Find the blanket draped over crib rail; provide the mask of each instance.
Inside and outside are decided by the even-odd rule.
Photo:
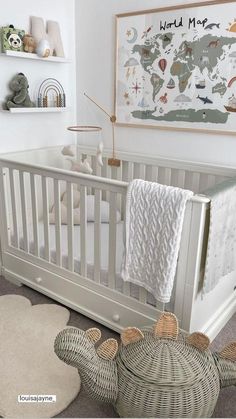
[[[193,195],[193,192],[174,187],[162,185],[157,183],[136,179],[130,183],[127,193],[126,214],[126,226],[125,230],[126,240],[124,256],[122,266],[122,277],[125,281],[129,281],[143,287],[153,294],[156,299],[161,302],[166,303],[170,301],[176,270],[179,249],[185,209],[187,200]]]
[[[221,277],[231,273],[236,269],[236,178],[232,178],[223,182],[204,192],[211,200],[210,209],[210,222],[208,243],[204,278],[203,293],[210,292],[218,283]]]

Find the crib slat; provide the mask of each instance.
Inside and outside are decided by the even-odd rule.
[[[118,167],[112,167],[111,172],[111,178],[115,180],[121,180],[122,176],[122,174],[121,167],[117,168]],[[121,194],[117,194],[117,208],[122,214],[122,196]]]
[[[185,182],[185,170],[180,169],[179,171],[178,169],[178,179],[177,183],[178,181],[177,186],[180,188],[184,188]]]
[[[80,234],[81,252],[80,256],[81,266],[81,275],[85,277],[87,276],[87,256],[86,252],[87,240],[87,199],[86,201],[87,190],[86,186],[81,185],[80,188]]]
[[[139,288],[139,301],[146,304],[147,300],[147,292],[144,288],[140,287]]]
[[[61,267],[62,265],[61,244],[61,212],[60,191],[60,185],[58,179],[54,179],[54,195],[55,215],[55,226],[56,246],[56,264]]]
[[[68,269],[73,272],[74,272],[74,230],[73,209],[73,189],[72,184],[71,182],[67,182],[67,216],[68,236]]]
[[[205,174],[200,174],[199,187],[199,192],[203,192],[207,189],[215,185],[216,179],[217,178],[213,175]]]
[[[216,183],[216,176],[214,175],[208,175],[207,186],[207,188],[209,188],[213,187]]]
[[[35,178],[34,174],[31,173],[30,176],[31,193],[32,205],[32,211],[33,227],[34,247],[34,252],[35,256],[39,257],[39,244],[38,225],[38,209],[36,192],[35,183]]]
[[[172,170],[171,168],[165,168],[165,185],[169,186],[170,184],[171,186],[171,182]]]
[[[129,169],[130,165],[128,161],[122,161],[122,180],[128,182],[130,179],[129,173]]]
[[[135,162],[133,166],[133,179],[145,179],[145,166],[139,163],[137,163]]]
[[[194,172],[186,172],[185,179],[185,188],[191,190],[195,193],[199,192],[200,178],[200,173]]]
[[[109,288],[115,289],[115,285],[116,265],[116,219],[117,201],[117,197],[115,192],[110,192],[110,207],[109,212],[110,210],[109,219],[109,257],[108,276],[108,280]]]
[[[92,156],[91,159],[91,166],[93,170],[93,175],[97,175],[97,161],[96,156]]]
[[[200,173],[194,172],[193,171],[192,180],[192,184],[191,189],[194,193],[198,193],[199,191],[200,177]]]
[[[130,165],[128,161],[122,161],[122,181],[129,182],[130,178]],[[122,198],[121,209],[121,214],[123,220],[125,216],[126,202],[126,198],[123,194]]]
[[[146,166],[146,170],[145,179],[148,181],[153,181],[153,166],[149,165]]]
[[[101,169],[101,173],[102,177],[103,177],[107,178],[108,176],[108,158],[104,157],[106,158],[103,158],[103,165]],[[106,191],[102,191],[102,200],[106,200],[107,198],[107,196]]]
[[[9,225],[8,209],[7,200],[7,187],[5,178],[6,176],[6,171],[1,165],[0,167],[0,189],[1,201],[0,205],[1,211],[0,221],[1,227],[3,234],[1,238],[1,250],[5,250],[6,246],[9,246],[10,242]]]
[[[18,249],[19,247],[19,237],[18,233],[17,214],[16,204],[15,189],[14,174],[12,169],[9,169],[10,190],[11,194],[12,212],[13,224],[14,242],[14,247],[15,245]]]
[[[118,180],[118,168],[116,167],[112,167],[111,170],[111,178],[117,180]]]
[[[170,168],[160,167],[158,169],[158,183],[165,185],[170,185],[171,183],[171,170]]]
[[[130,296],[131,289],[130,282],[123,281],[123,294],[127,296]]]
[[[130,181],[131,177],[131,167],[129,162],[127,161],[123,161],[122,164],[122,180],[128,182]],[[127,296],[130,296],[130,283],[128,282],[123,281],[123,294]],[[126,205],[126,196],[124,195],[122,195],[122,212],[121,212],[123,221],[125,219]]]
[[[186,171],[185,174],[185,186],[184,184],[185,189],[187,189],[191,190],[193,175],[193,173],[189,171]]]
[[[50,261],[50,256],[49,237],[49,227],[48,200],[48,184],[46,176],[42,176],[42,189],[43,209],[43,214],[44,234],[44,256],[47,261]]]
[[[134,163],[133,166],[133,179],[139,179],[140,173],[140,164],[138,163]]]
[[[96,169],[96,175],[100,177],[102,176],[102,168],[100,165],[99,166],[97,162]]]
[[[176,187],[178,187],[178,171],[179,173],[178,169],[172,169],[171,172],[171,186]]]
[[[91,156],[91,167],[93,171],[93,173],[92,174],[96,176],[97,174],[97,161],[96,156]],[[91,188],[91,194],[94,195],[95,193],[95,189],[93,188]]]
[[[19,173],[20,185],[21,206],[22,212],[22,219],[23,233],[23,237],[24,249],[28,254],[29,250],[28,229],[27,222],[27,211],[26,202],[25,191],[24,176],[24,172],[20,171]]]
[[[101,201],[101,190],[96,189],[95,192],[95,214],[94,235],[94,279],[96,282],[100,282],[101,257],[101,207],[100,209]]]

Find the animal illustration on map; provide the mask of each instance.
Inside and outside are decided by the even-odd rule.
[[[185,55],[187,55],[191,56],[192,55],[192,51],[193,51],[191,47],[190,48],[188,44],[185,40],[184,44],[185,46]]]
[[[144,31],[142,36],[141,39],[146,38],[147,38],[148,34],[151,30],[153,27],[154,26],[150,26],[146,31]]]
[[[159,98],[159,99],[161,103],[166,104],[168,102],[167,93],[166,93]]]
[[[219,46],[219,39],[212,41],[208,44],[208,49],[209,47],[212,48],[214,47],[215,48]]]
[[[200,97],[198,94],[197,98],[201,100],[204,104],[208,104],[206,103],[211,104],[213,103],[207,96],[205,97]]]
[[[218,23],[213,23],[209,24],[203,29],[207,30],[211,30],[215,27],[217,27],[219,30],[220,24]]]

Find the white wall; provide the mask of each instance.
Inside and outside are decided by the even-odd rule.
[[[169,1],[141,0],[76,0],[77,54],[77,86],[78,108],[78,121],[98,123],[103,127],[105,145],[110,146],[111,133],[108,121],[91,103],[86,105],[82,93],[85,91],[106,107],[108,111],[113,111],[114,101],[115,43],[115,14],[132,11],[155,8],[192,2],[188,0]],[[136,128],[116,127],[117,148],[136,152],[157,154],[162,156],[182,158],[191,160],[218,163],[223,163],[227,165],[236,165],[236,136],[205,134],[198,132],[186,132],[164,131],[156,129]],[[92,144],[96,141],[85,136],[80,138],[78,142]]]
[[[10,1],[6,1],[0,0],[2,4],[0,19],[0,27],[13,23],[16,28],[25,29],[28,33],[29,29],[30,16],[35,16],[58,21],[60,25],[66,56],[72,59],[72,64],[62,64],[20,59],[15,59],[8,57],[0,57],[0,101],[2,102],[6,95],[10,93],[7,85],[12,76],[19,72],[23,72],[28,78],[30,86],[30,93],[34,100],[39,83],[47,77],[56,77],[63,85],[67,95],[67,101],[70,108],[69,112],[53,114],[21,114],[15,115],[0,112],[0,152],[40,147],[71,142],[74,140],[73,134],[66,131],[66,127],[76,121],[76,112],[75,108],[76,102],[75,42],[75,23],[74,0],[46,0],[34,1],[30,0]]]

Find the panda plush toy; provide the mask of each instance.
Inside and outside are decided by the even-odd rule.
[[[10,31],[7,35],[8,42],[10,47],[15,50],[19,50],[22,46],[22,44],[23,40],[22,40],[21,36],[16,33],[10,33]]]
[[[2,28],[2,48],[3,52],[7,50],[11,50],[20,52],[24,50],[23,39],[26,31],[15,29],[13,25],[10,25],[10,26]]]

